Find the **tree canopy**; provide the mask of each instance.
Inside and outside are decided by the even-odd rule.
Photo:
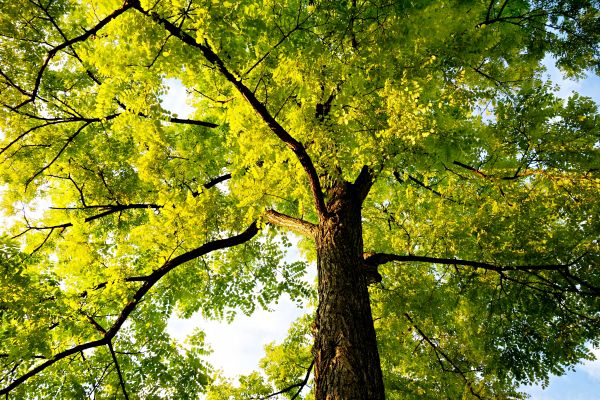
[[[600,313],[600,120],[595,102],[577,94],[562,100],[544,78],[544,60],[551,56],[566,77],[600,72],[600,3],[590,0],[295,1],[124,0],[0,0],[0,181],[4,213],[14,217],[0,242],[0,393],[8,398],[185,399],[259,398],[275,394],[292,398],[350,398],[331,387],[330,373],[383,382],[387,399],[520,398],[519,384],[544,381],[590,356],[588,344],[600,345]],[[170,315],[228,319],[274,302],[284,293],[297,301],[310,300],[318,310],[295,323],[284,343],[269,346],[260,372],[241,378],[238,386],[219,378],[204,359],[208,351],[201,329],[181,344],[171,339],[165,331]],[[183,119],[163,106],[169,80],[182,82],[194,112]],[[284,256],[290,233],[300,235],[305,262],[288,262]],[[318,266],[318,286],[307,284],[303,276],[315,260]],[[382,398],[382,389],[375,386],[352,398]],[[374,341],[373,326],[378,339],[362,356],[355,343]],[[306,387],[314,369],[316,384]],[[354,325],[367,329],[353,336]]]

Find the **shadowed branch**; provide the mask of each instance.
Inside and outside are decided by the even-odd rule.
[[[419,326],[415,324],[415,323],[408,313],[404,313],[405,317],[426,343],[432,348],[441,368],[445,372],[453,372],[459,374],[464,381],[472,395],[479,399],[483,399],[480,394],[474,391],[471,381],[467,377],[464,371],[436,344],[434,339],[431,338],[423,332]],[[443,359],[453,368],[450,370],[446,368]]]

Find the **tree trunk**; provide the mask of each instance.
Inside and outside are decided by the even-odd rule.
[[[381,369],[369,299],[366,276],[363,272],[363,250],[361,216],[361,202],[352,184],[346,183],[337,186],[329,192],[330,200],[328,206],[330,216],[321,221],[317,229],[316,244],[318,263],[318,286],[319,304],[315,326],[315,342],[313,351],[315,356],[315,368],[316,400],[384,400],[384,392]]]

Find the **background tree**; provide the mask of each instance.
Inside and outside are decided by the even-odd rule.
[[[586,344],[598,344],[600,276],[595,270],[599,260],[599,126],[596,104],[576,95],[563,102],[542,79],[542,58],[551,53],[566,75],[577,76],[587,69],[599,70],[600,13],[598,1],[450,1],[238,2],[142,0],[80,2],[65,0],[0,1],[0,78],[3,202],[9,214],[24,216],[10,231],[22,250],[7,242],[2,253],[0,394],[17,398],[195,398],[208,387],[212,369],[201,360],[206,351],[200,331],[181,347],[165,334],[166,321],[173,312],[189,317],[198,310],[206,317],[232,318],[236,310],[249,313],[286,293],[299,300],[313,293],[302,280],[306,264],[284,262],[281,251],[287,230],[304,236],[307,257],[317,261],[316,313],[312,322],[300,321],[284,344],[270,348],[263,375],[246,377],[237,389],[223,382],[209,397],[250,397],[279,391],[296,398],[312,372],[315,399],[377,399],[390,398],[508,398],[521,396],[514,390],[519,383],[540,381],[590,356]],[[196,112],[187,120],[170,113],[160,105],[169,78],[183,82]]]

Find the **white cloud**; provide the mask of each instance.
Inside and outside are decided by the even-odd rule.
[[[257,369],[258,361],[263,357],[265,345],[274,341],[281,342],[287,335],[287,331],[291,323],[307,310],[298,308],[287,296],[283,296],[278,304],[273,306],[273,311],[258,310],[252,316],[238,315],[231,324],[225,322],[205,320],[198,314],[187,320],[171,318],[167,329],[170,335],[179,341],[183,341],[196,327],[200,327],[206,334],[206,342],[213,349],[213,353],[208,357],[208,361],[217,369],[222,369],[226,376],[232,377],[242,374],[247,374]]]
[[[598,384],[600,385],[600,348],[593,348],[592,352],[596,358],[596,360],[587,361],[583,362],[581,366],[581,370],[587,374],[592,378],[598,380]],[[600,392],[600,387],[599,390]]]

